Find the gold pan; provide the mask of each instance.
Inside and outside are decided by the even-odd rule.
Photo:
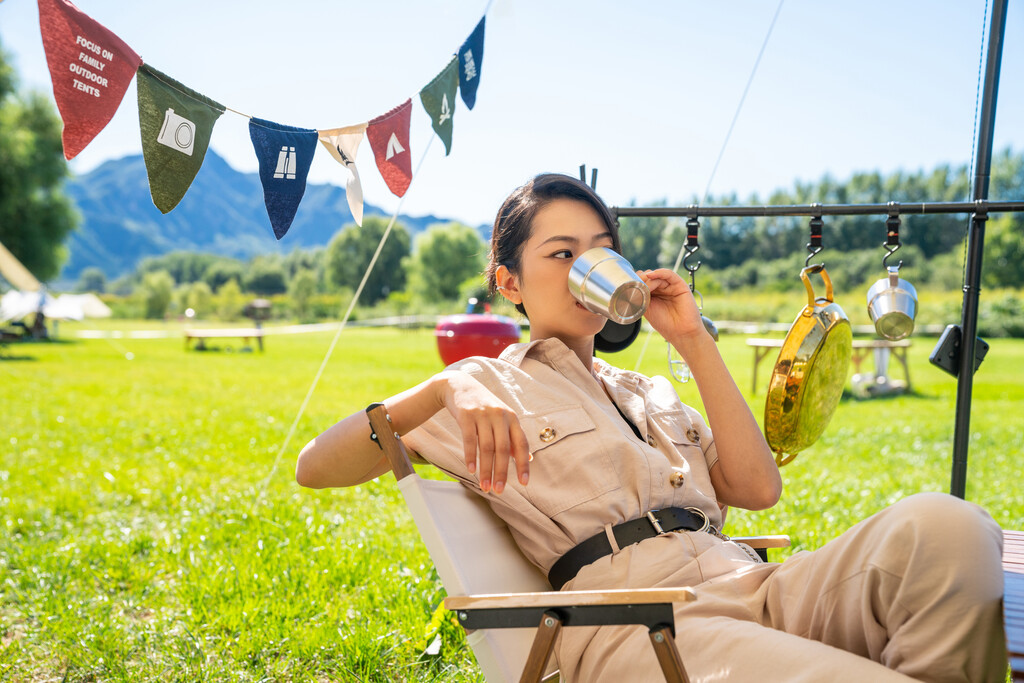
[[[770,379],[765,408],[764,426],[767,442],[776,455],[778,465],[785,465],[817,440],[827,426],[840,400],[847,375],[852,349],[852,332],[849,320],[839,305],[834,303],[832,283],[823,265],[814,265],[802,269],[800,276],[808,293],[808,303],[794,321],[784,341]],[[816,299],[808,275],[819,272],[826,286],[826,297]]]

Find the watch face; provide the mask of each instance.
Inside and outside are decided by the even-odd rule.
[[[632,323],[626,324],[620,324],[608,319],[602,330],[595,336],[594,343],[595,350],[606,353],[614,353],[626,349],[637,337],[641,328],[642,318]]]

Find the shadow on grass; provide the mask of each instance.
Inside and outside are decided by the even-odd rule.
[[[8,362],[31,361],[36,361],[39,359],[35,356],[23,355],[8,355],[5,351],[0,351],[0,362]]]
[[[840,401],[852,401],[856,402],[871,401],[887,401],[899,398],[907,397],[916,399],[931,400],[935,400],[940,397],[936,395],[922,393],[913,388],[896,391],[862,394],[854,391],[848,388],[844,388]]]

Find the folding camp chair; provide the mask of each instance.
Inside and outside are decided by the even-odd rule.
[[[552,672],[548,665],[560,627],[629,624],[648,626],[653,648],[667,681],[684,682],[689,680],[674,640],[673,604],[697,599],[692,588],[591,591],[553,591],[546,577],[522,555],[507,528],[482,499],[457,482],[426,480],[416,475],[402,441],[391,428],[383,404],[376,404],[367,410],[373,431],[395,474],[400,489],[449,596],[444,602],[467,631],[467,640],[486,679],[492,683],[518,680],[535,681]],[[788,545],[784,537],[763,537],[760,548]],[[534,637],[524,627],[536,628]]]

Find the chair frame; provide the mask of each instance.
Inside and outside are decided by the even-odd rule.
[[[543,678],[561,627],[608,625],[642,625],[648,628],[650,641],[666,680],[670,683],[688,683],[689,679],[675,642],[675,628],[673,604],[697,600],[697,595],[691,587],[622,590],[584,591],[551,591],[469,595],[450,595],[443,600],[445,607],[454,612],[467,633],[477,629],[495,629],[532,627],[537,629],[520,681],[540,682]],[[374,440],[378,443],[398,481],[417,476],[401,438],[393,429],[384,404],[373,404],[367,410]],[[766,536],[741,539],[764,557],[768,547],[784,547],[790,543],[785,536]]]

